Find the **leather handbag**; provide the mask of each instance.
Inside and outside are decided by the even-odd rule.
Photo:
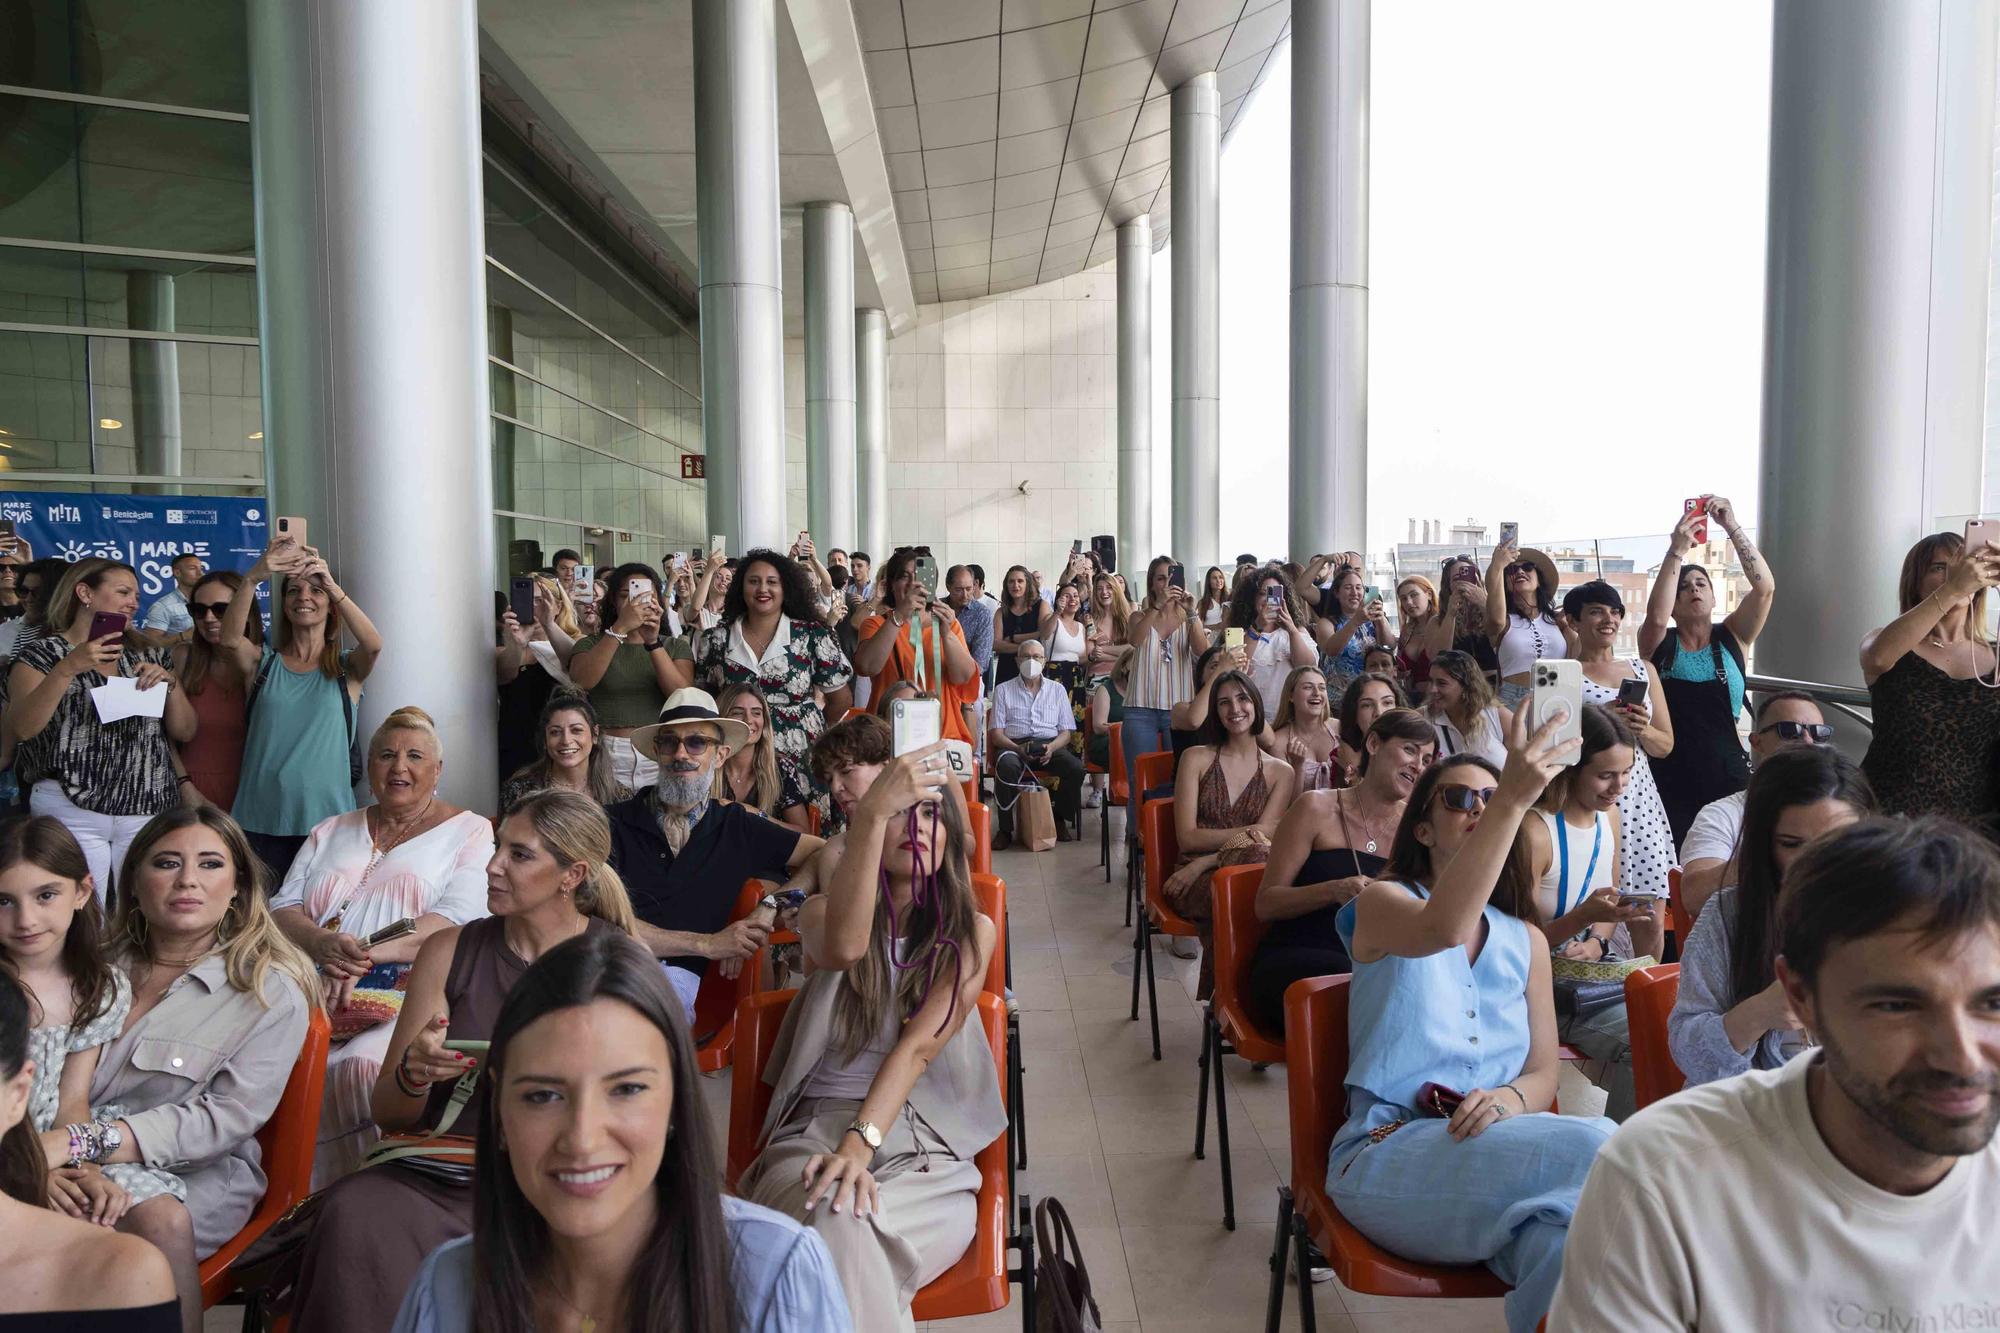
[[[1057,1198],[1045,1198],[1035,1205],[1034,1223],[1039,1251],[1036,1268],[1036,1333],[1100,1333],[1102,1321],[1077,1237],[1065,1208]]]

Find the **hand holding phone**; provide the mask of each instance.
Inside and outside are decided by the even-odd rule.
[[[379,945],[415,933],[416,921],[411,917],[403,917],[385,926],[364,938],[362,942],[365,948],[372,949]]]
[[[1558,718],[1560,722],[1546,742],[1550,749],[1567,741],[1581,739],[1582,677],[1581,663],[1572,659],[1541,659],[1534,663],[1527,726],[1530,733]],[[1561,763],[1571,768],[1580,762],[1580,746],[1571,750]]]
[[[1684,502],[1684,517],[1675,534],[1675,548],[1683,554],[1687,552],[1679,546],[1679,539],[1684,532],[1692,546],[1705,545],[1709,540],[1708,518],[1708,496],[1687,498]]]

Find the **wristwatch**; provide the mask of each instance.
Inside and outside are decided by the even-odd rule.
[[[882,1132],[871,1122],[858,1120],[848,1127],[848,1132],[857,1134],[871,1150],[871,1153],[879,1150],[883,1141]]]
[[[642,645],[648,653],[659,650],[664,647],[664,639],[658,638]]]

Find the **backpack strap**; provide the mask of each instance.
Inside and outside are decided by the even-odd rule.
[[[269,676],[276,658],[275,652],[267,649],[262,656],[246,699],[245,708],[246,720],[253,709]]]

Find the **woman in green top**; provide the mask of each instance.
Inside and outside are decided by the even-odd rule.
[[[605,629],[577,641],[568,669],[572,681],[587,694],[598,715],[614,779],[635,792],[652,787],[657,777],[657,765],[637,752],[628,739],[634,730],[655,723],[668,695],[693,683],[692,651],[686,639],[662,637],[664,602],[659,574],[643,563],[631,562],[614,569],[598,611]]]
[[[384,646],[378,629],[335,580],[318,550],[282,536],[272,539],[234,593],[225,616],[218,649],[249,682],[246,694],[247,728],[236,798],[231,813],[247,834],[253,849],[272,871],[274,884],[282,882],[306,836],[323,820],[356,809],[351,761],[356,718],[364,684]],[[278,605],[267,644],[254,643],[246,634],[260,582],[281,575],[273,599]],[[342,651],[343,632],[353,640],[352,648]]]

